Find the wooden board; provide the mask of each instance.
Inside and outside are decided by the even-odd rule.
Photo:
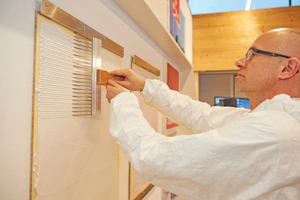
[[[129,173],[129,199],[132,200],[139,200],[144,198],[147,194],[154,186],[142,178],[142,177],[130,164]],[[154,79],[158,79],[158,76],[156,74],[160,75],[160,71],[146,62],[140,58],[136,56],[135,56],[132,62],[131,68],[141,77],[145,80],[149,78]],[[151,126],[157,133],[158,131],[158,111],[154,108],[150,106],[145,104],[143,100],[140,96],[140,92],[133,92],[137,97],[138,98],[140,107],[144,116]]]
[[[265,9],[220,13],[197,15],[193,15],[193,65],[194,71],[209,71],[232,70],[238,70],[238,68],[234,65],[237,60],[245,56],[248,49],[257,37],[270,30],[277,28],[295,28],[300,29],[300,6],[292,6],[294,7],[289,7]]]

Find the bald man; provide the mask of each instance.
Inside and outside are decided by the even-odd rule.
[[[300,198],[300,73],[298,73],[300,66],[300,31],[293,29],[276,29],[262,35],[256,39],[247,52],[246,56],[236,62],[239,71],[237,75],[236,90],[245,93],[250,100],[250,110],[240,108],[222,107],[212,107],[205,103],[193,100],[186,96],[171,90],[163,83],[157,80],[144,80],[139,77],[130,69],[118,70],[111,73],[113,75],[120,75],[125,77],[125,81],[110,81],[107,87],[107,98],[111,105],[111,120],[110,131],[135,169],[141,173],[145,179],[154,184],[181,196],[191,199],[199,200],[204,199],[240,200],[257,199],[289,199],[294,200]],[[178,123],[183,124],[197,134],[185,136],[167,137],[156,133],[144,118],[139,107],[137,97],[123,88],[136,91],[140,91],[146,103],[153,106]]]

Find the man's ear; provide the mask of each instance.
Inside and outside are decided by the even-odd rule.
[[[282,68],[280,73],[279,74],[279,79],[285,80],[283,79],[288,79],[295,75],[299,72],[300,68],[300,62],[298,58],[294,57],[288,59],[284,62],[284,66]]]

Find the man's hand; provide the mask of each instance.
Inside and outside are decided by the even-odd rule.
[[[109,86],[108,84],[106,88],[107,92],[106,97],[109,103],[111,102],[111,98],[112,99],[118,95],[119,94],[123,92],[128,92],[127,90],[118,84],[114,81],[110,79],[108,81]]]
[[[123,81],[119,81],[115,80],[115,82],[129,90],[136,91],[142,91],[145,85],[145,80],[144,80],[135,73],[132,69],[128,68],[127,69],[123,69],[117,70],[110,72],[108,72],[112,75],[117,76],[121,76],[125,77],[125,80]]]

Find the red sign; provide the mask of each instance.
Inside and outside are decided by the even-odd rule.
[[[173,66],[168,63],[167,66],[167,85],[168,85],[170,89],[177,91],[179,91],[179,73]]]
[[[172,129],[170,128],[176,127],[179,125],[175,123],[168,118],[166,118],[166,121],[167,129]]]
[[[171,0],[173,1],[172,5],[173,3],[173,14],[175,17],[179,27],[180,27],[180,5],[179,7],[180,3],[179,5],[180,0]]]
[[[172,66],[168,63],[167,68],[167,84],[171,90],[179,91],[179,72]],[[167,129],[169,129],[178,126],[178,124],[174,123],[174,122],[167,118],[166,121],[166,125]]]

